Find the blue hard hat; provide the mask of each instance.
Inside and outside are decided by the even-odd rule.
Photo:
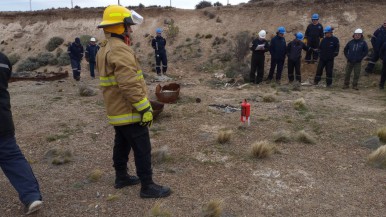
[[[277,31],[279,32],[277,33],[283,34],[287,33],[286,32],[285,28],[282,26],[280,27],[279,27]]]
[[[162,33],[162,29],[161,28],[157,28],[156,31],[156,33]]]
[[[315,14],[312,15],[311,19],[314,20],[319,20],[319,15],[315,13]]]
[[[326,26],[325,30],[324,28],[324,33],[330,33],[331,31],[331,34],[333,30],[331,26]]]
[[[303,40],[304,39],[304,35],[300,32],[296,33],[296,39],[299,40]]]

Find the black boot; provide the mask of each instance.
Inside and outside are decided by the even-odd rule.
[[[116,171],[116,176],[114,188],[119,189],[128,186],[135,185],[140,183],[140,179],[136,176],[132,176],[128,175],[127,171],[126,170],[124,171]]]
[[[171,190],[169,187],[158,185],[154,183],[150,183],[152,184],[145,184],[147,185],[142,184],[140,195],[141,198],[160,198],[169,196],[171,194]]]

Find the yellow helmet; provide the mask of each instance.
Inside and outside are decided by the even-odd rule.
[[[121,34],[125,31],[125,26],[122,24],[128,25],[132,25],[139,24],[142,22],[143,18],[138,14],[134,11],[131,11],[126,8],[122,6],[116,5],[109,5],[104,11],[102,22],[98,25],[98,28],[104,28],[105,31],[112,33]]]

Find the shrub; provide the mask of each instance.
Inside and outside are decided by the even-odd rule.
[[[221,144],[224,144],[230,141],[231,138],[233,133],[231,130],[220,130],[217,137],[217,142]]]
[[[275,145],[270,143],[266,140],[262,141],[256,142],[251,146],[251,153],[253,157],[261,159],[264,158],[271,156],[272,154],[276,152],[277,149]]]
[[[164,211],[162,207],[161,209],[161,205],[158,201],[151,210],[150,213],[151,211],[151,217],[170,217],[172,216],[171,213],[165,210]]]
[[[266,94],[268,95],[264,95],[263,98],[263,102],[275,102],[276,100],[276,98],[271,94]]]
[[[274,140],[274,142],[279,143],[281,142],[286,143],[291,141],[291,137],[290,132],[285,130],[281,130],[281,131],[276,132],[273,134]]]
[[[20,56],[17,54],[12,54],[8,56],[8,58],[11,64],[12,65],[16,64],[20,59]]]
[[[223,6],[223,4],[217,1],[217,2],[214,3],[213,6],[217,6],[218,7]]]
[[[85,85],[80,85],[79,88],[79,95],[82,96],[93,96],[97,95],[97,91],[93,88],[89,87],[88,85],[84,84]]]
[[[212,19],[216,17],[216,15],[208,11],[204,11],[204,15],[208,17],[210,18],[208,19]]]
[[[212,3],[207,1],[202,1],[198,3],[195,7],[197,9],[202,9],[208,7],[212,7]]]
[[[316,141],[313,137],[303,130],[302,130],[298,132],[297,133],[295,137],[295,139],[299,142],[305,143],[308,144],[315,144],[316,142]]]
[[[17,69],[18,72],[27,71],[33,71],[39,68],[40,66],[40,65],[36,60],[36,59],[30,57],[20,63]]]
[[[60,37],[52,37],[46,45],[45,49],[46,48],[49,52],[53,51],[58,47],[64,42],[64,39]]]
[[[58,48],[56,52],[56,56],[57,58],[63,53],[63,49],[62,48]]]
[[[218,23],[222,23],[222,19],[221,21],[220,17],[217,17],[216,22]]]
[[[300,98],[296,100],[295,100],[294,104],[294,108],[299,111],[303,111],[307,110],[306,103],[304,99],[305,98]]]
[[[169,25],[168,23],[168,29],[167,34],[168,38],[172,39],[172,40],[168,40],[172,42],[173,41],[174,41],[173,38],[174,40],[177,36],[179,32],[179,27],[175,25],[174,21],[172,18]]]
[[[162,148],[156,149],[151,152],[151,158],[154,163],[161,163],[166,162],[169,158],[170,160],[169,154],[169,150],[167,146],[163,146]]]
[[[234,52],[236,57],[239,62],[242,62],[249,51],[249,47],[251,42],[251,38],[248,31],[244,31],[239,33],[236,35],[236,40],[234,46]]]
[[[70,64],[71,62],[69,55],[66,53],[64,52],[60,54],[60,55],[57,59],[58,61],[58,65],[61,66],[65,66]]]
[[[222,213],[222,201],[217,200],[213,200],[211,201],[203,207],[202,216],[205,217],[220,217]]]
[[[373,166],[378,168],[385,169],[386,169],[386,145],[383,145],[376,150],[371,153],[368,157],[368,163]]]
[[[58,62],[54,55],[54,54],[47,52],[46,53],[42,53],[38,54],[38,57],[37,55],[36,59],[40,66],[45,66],[49,64],[52,65],[56,65]]]
[[[212,38],[212,35],[210,34],[208,34],[204,36],[206,37],[204,38],[208,39]]]
[[[89,43],[92,36],[88,35],[82,35],[78,38],[80,38],[81,45],[84,47],[86,47]]]
[[[87,180],[91,182],[95,182],[99,181],[102,176],[103,172],[101,170],[97,169],[94,170],[88,175]]]
[[[383,127],[377,130],[377,135],[382,142],[386,142],[386,127]]]

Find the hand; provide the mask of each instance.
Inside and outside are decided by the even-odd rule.
[[[156,57],[159,58],[159,54],[157,54]]]
[[[147,126],[151,127],[153,120],[152,109],[150,105],[149,107],[148,107],[141,112],[140,111],[141,116],[141,120],[139,124],[144,127]]]

